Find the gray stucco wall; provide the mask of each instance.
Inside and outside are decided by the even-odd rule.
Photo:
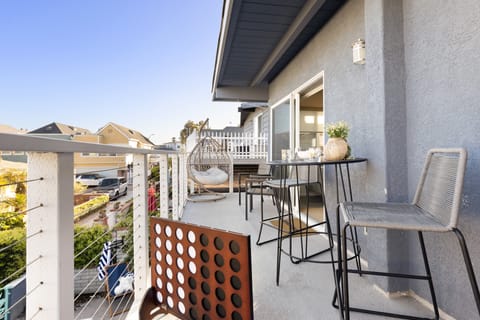
[[[478,116],[480,96],[480,68],[478,64],[480,53],[480,2],[476,0],[454,1],[351,0],[347,2],[333,18],[269,86],[270,104],[274,104],[317,74],[324,71],[325,122],[346,120],[352,127],[349,139],[354,155],[368,158],[368,164],[353,167],[354,196],[356,200],[375,201],[412,201],[427,149],[435,147],[466,147],[469,153],[469,158],[459,228],[464,232],[478,278],[480,271],[480,213],[480,116]],[[439,235],[426,234],[425,237],[440,309],[457,319],[476,319],[478,316],[456,238],[451,234]],[[420,257],[417,234],[369,231],[367,236],[361,231],[362,254],[372,268],[386,267],[393,271],[423,273],[422,260],[416,259],[410,264],[405,264],[405,256]],[[420,296],[430,301],[427,284],[416,281],[404,282],[380,282],[381,287],[390,291],[411,289]],[[352,64],[351,43],[358,38],[366,39],[367,63],[362,66]],[[332,170],[326,170],[328,200],[334,197]],[[330,216],[334,216],[335,205],[330,201],[328,208]]]
[[[368,156],[377,149],[373,146],[383,145],[381,128],[372,126],[372,115],[368,111],[366,103],[367,96],[366,92],[367,88],[365,66],[352,64],[352,43],[359,38],[365,38],[364,29],[363,0],[354,0],[346,3],[340,10],[270,85],[269,90],[269,103],[272,105],[324,70],[324,114],[326,123],[341,120],[345,120],[351,124],[351,132],[349,140],[354,155],[372,158],[379,158]],[[363,166],[359,170],[362,179],[368,176],[372,181],[366,184],[370,189],[357,190],[362,199],[370,198],[374,195],[383,195],[385,176],[374,174],[376,166],[383,166],[381,161],[369,161],[368,165]],[[380,115],[372,111],[374,117],[384,118]],[[367,198],[365,193],[370,194]],[[382,201],[383,196],[379,196]]]
[[[352,126],[348,140],[354,156],[368,158],[368,164],[357,164],[352,166],[352,183],[354,187],[354,199],[365,201],[386,201],[385,191],[387,187],[385,137],[385,95],[384,86],[377,86],[384,81],[382,47],[375,51],[367,49],[367,65],[356,65],[352,63],[352,42],[359,38],[365,38],[365,9],[363,0],[353,0],[346,3],[341,9],[275,80],[269,87],[270,104],[274,104],[320,72],[324,71],[324,114],[326,123],[341,120],[346,121]],[[368,229],[368,238],[361,229],[359,233],[362,244],[362,256],[373,266],[384,266],[389,252],[388,248],[391,244],[386,239],[386,233]],[[329,215],[334,223],[336,205],[336,194],[333,168],[325,168],[327,204]],[[374,41],[381,42],[383,39],[380,31],[369,36]],[[371,20],[367,27],[375,31],[378,25],[384,22]]]
[[[476,0],[460,1],[420,1],[403,1],[406,87],[409,197],[413,197],[421,165],[418,159],[422,159],[427,149],[434,147],[465,147],[468,151],[468,166],[465,179],[463,205],[459,221],[459,228],[464,232],[478,279],[480,275],[480,191],[480,115],[480,68],[478,62],[480,58],[480,2]],[[478,319],[469,284],[457,242],[453,235],[426,235],[426,246],[430,248],[429,255],[439,303],[442,309],[459,319]],[[413,289],[423,296],[427,295],[427,287],[412,284]],[[418,251],[418,244],[412,239],[410,243],[412,253]],[[419,260],[410,267],[414,270],[422,270]]]

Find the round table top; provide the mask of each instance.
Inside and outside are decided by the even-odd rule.
[[[282,160],[275,160],[267,162],[267,164],[277,166],[284,166],[293,165],[297,166],[308,165],[328,165],[356,163],[363,162],[367,161],[367,158],[363,158],[359,157],[351,158],[340,160],[326,160],[322,157],[314,159],[304,159]]]

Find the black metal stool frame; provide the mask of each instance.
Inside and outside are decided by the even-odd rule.
[[[290,248],[288,253],[292,262],[297,263],[304,261],[320,263],[331,263],[336,288],[332,303],[335,307],[335,302],[337,298],[337,292],[339,291],[337,279],[338,279],[337,272],[335,265],[338,261],[334,259],[333,249],[334,245],[333,235],[329,221],[328,212],[326,205],[325,197],[322,179],[323,175],[321,168],[322,165],[335,165],[335,173],[337,197],[337,204],[340,200],[339,183],[340,180],[345,200],[353,199],[350,176],[349,163],[362,162],[367,160],[363,158],[350,159],[337,161],[289,162],[272,162],[269,164],[276,165],[280,164],[280,186],[273,188],[276,198],[279,225],[277,237],[261,243],[257,239],[257,244],[262,244],[277,240],[277,269],[276,282],[279,286],[279,276],[281,257],[281,253],[285,252],[282,248],[282,240],[288,236],[290,239]],[[283,219],[287,214],[291,220],[291,209],[290,188],[295,187],[307,186],[312,183],[320,185],[321,195],[325,211],[325,220],[312,226],[295,230],[286,235],[283,229]],[[301,243],[302,257],[293,257],[291,253],[291,247],[292,236],[300,233],[305,232],[305,244],[306,252],[308,252],[308,229],[322,224],[326,224],[329,243],[327,248],[314,253],[310,255],[307,254],[303,255],[303,242]],[[354,255],[347,260],[356,259],[357,269],[361,272],[360,259],[360,248],[358,244],[356,229],[352,227],[350,240],[354,243]],[[287,174],[286,169],[289,166],[295,166],[296,170],[296,182],[287,184],[286,178]],[[298,166],[308,166],[308,181],[302,181],[298,179]],[[310,182],[310,166],[317,166],[319,180]],[[331,259],[319,261],[310,259],[328,251],[331,251]],[[346,165],[348,184],[348,192],[349,198],[347,198],[347,194],[343,171],[341,167],[343,163]],[[281,199],[287,198],[288,208],[286,215]],[[308,213],[308,207],[309,195],[307,189],[307,215]],[[259,235],[259,240],[263,225],[262,223]],[[281,196],[282,192],[288,196]],[[324,232],[315,232],[318,233],[326,233]],[[294,225],[290,222],[290,226]]]
[[[342,283],[340,294],[341,318],[346,320],[350,319],[350,311],[406,319],[433,319],[428,318],[355,307],[350,307],[348,273],[357,273],[378,276],[405,278],[428,281],[434,312],[434,319],[439,319],[439,312],[423,236],[424,232],[454,232],[460,245],[468,277],[473,293],[477,309],[480,316],[480,293],[464,237],[456,225],[457,225],[463,181],[467,158],[466,150],[459,148],[456,149],[433,149],[429,150],[413,202],[409,204],[403,203],[371,203],[347,202],[339,204],[337,211],[337,241],[341,246],[338,251],[339,268],[337,274]],[[417,231],[425,269],[425,274],[421,275],[364,270],[360,271],[348,269],[346,231],[352,226],[360,226],[393,230]],[[340,211],[346,220],[340,232]],[[338,291],[338,281],[336,287]]]

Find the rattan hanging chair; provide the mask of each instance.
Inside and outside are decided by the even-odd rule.
[[[217,140],[209,136],[202,137],[191,152],[187,159],[187,165],[188,175],[191,180],[195,182],[197,190],[188,196],[190,201],[212,201],[225,198],[225,194],[212,191],[207,186],[220,185],[226,183],[232,174],[232,159],[230,155],[221,145]]]

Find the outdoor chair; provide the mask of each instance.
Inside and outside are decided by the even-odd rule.
[[[264,196],[268,196],[272,198],[273,205],[275,203],[273,191],[270,187],[265,184],[267,181],[271,179],[271,176],[265,176],[263,177],[252,177],[245,179],[245,220],[248,220],[248,212],[253,210],[253,196],[259,196],[261,201],[260,208],[262,217],[263,215]]]
[[[469,279],[474,295],[477,307],[480,313],[480,295],[464,237],[457,226],[467,155],[465,149],[431,149],[428,154],[412,204],[400,203],[381,203],[343,202],[338,206],[337,215],[338,230],[340,227],[340,212],[344,220],[343,228],[337,232],[339,245],[341,243],[341,259],[340,272],[342,283],[340,299],[340,304],[343,309],[344,319],[350,319],[350,311],[409,319],[420,319],[419,317],[355,307],[350,306],[348,273],[355,273],[363,275],[381,276],[424,280],[428,282],[435,316],[435,320],[439,318],[439,314],[434,287],[423,236],[423,232],[453,232],[459,241]],[[425,269],[425,275],[417,275],[366,270],[361,271],[348,269],[347,258],[347,240],[346,233],[349,226],[358,227],[376,228],[392,230],[413,231],[417,232]]]
[[[209,186],[221,185],[228,181],[233,175],[233,160],[228,152],[214,137],[207,135],[199,140],[188,156],[187,161],[187,168],[188,176],[195,184],[198,188],[198,192],[190,194],[188,200],[195,202],[206,201],[214,201],[222,199],[226,197],[225,193],[215,192],[209,189]],[[208,123],[208,118],[200,129],[200,136],[204,126]]]
[[[253,188],[257,187],[257,189],[261,186],[261,182],[267,179],[272,179],[272,170],[270,165],[261,162],[258,166],[257,172],[254,174],[250,174],[238,173],[238,187],[239,201],[239,205],[241,205],[242,181],[243,183],[245,192],[247,192],[248,188]],[[250,189],[251,191],[255,191],[254,189]],[[252,197],[249,198],[252,200]],[[255,190],[258,191],[260,190]]]
[[[124,283],[121,279],[133,275],[129,274],[128,267],[127,263],[121,262],[123,263],[114,264],[106,266],[106,275],[105,279],[106,297],[110,318],[116,315],[129,311],[131,305],[133,301],[132,294],[133,296],[133,290],[124,290],[127,288],[123,288]]]

